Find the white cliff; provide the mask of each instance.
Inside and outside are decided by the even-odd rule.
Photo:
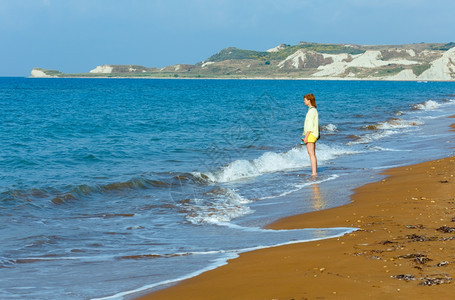
[[[281,44],[273,48],[267,50],[265,51],[270,53],[273,52],[278,52],[286,48],[286,45],[285,44]]]
[[[451,80],[455,79],[455,46],[445,52],[440,58],[433,61],[430,68],[422,73],[418,78],[420,80]]]
[[[403,70],[397,74],[383,78],[386,80],[390,80],[394,81],[395,80],[399,81],[416,80],[417,78],[417,77],[411,69],[405,69],[407,70]]]
[[[94,69],[89,71],[89,73],[96,73],[107,74],[112,73],[113,69],[113,67],[109,65],[101,65],[103,66],[98,66]]]
[[[31,72],[31,77],[36,78],[49,78],[53,76],[51,76],[46,74],[42,69],[34,68]]]
[[[333,62],[330,64],[320,66],[317,68],[318,72],[314,73],[312,76],[316,77],[331,76],[339,76],[345,73],[348,68],[364,68],[371,69],[386,66],[393,64],[400,65],[411,65],[418,64],[418,62],[410,60],[404,59],[398,59],[384,60],[380,51],[374,50],[366,50],[363,54],[351,55],[345,53],[341,54],[324,54],[324,58],[331,58]]]
[[[281,61],[278,65],[279,68],[283,68],[288,62],[292,67],[296,68],[299,68],[299,66],[303,65],[306,59],[306,54],[304,50],[300,49],[295,52],[287,57],[285,60]]]

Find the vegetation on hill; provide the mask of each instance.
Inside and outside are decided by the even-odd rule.
[[[228,60],[241,59],[264,59],[268,54],[268,52],[262,52],[250,50],[246,50],[240,49],[234,47],[230,47],[224,49],[207,59],[206,61],[211,62],[216,62]]]
[[[446,51],[453,47],[455,47],[455,42],[451,42],[446,44],[440,45],[432,45],[429,47],[433,50],[437,50]]]
[[[357,48],[353,46],[338,44],[325,44],[302,42],[297,45],[292,46],[288,45],[283,49],[275,52],[265,52],[250,50],[245,50],[232,47],[226,48],[217,53],[206,60],[208,62],[218,62],[227,60],[242,59],[254,59],[267,61],[274,60],[283,60],[290,55],[294,53],[299,49],[303,49],[320,53],[332,54],[347,53],[352,55],[364,53],[366,50]]]
[[[64,75],[63,73],[57,70],[49,70],[41,68],[35,68],[35,70],[41,71],[45,73],[46,75],[51,76],[59,76]]]
[[[59,77],[134,77],[145,78],[149,77],[172,78],[326,78],[348,78],[353,79],[370,78],[383,79],[400,74],[398,78],[414,80],[419,76],[432,67],[432,62],[441,57],[444,52],[455,46],[455,42],[430,44],[426,43],[399,45],[381,45],[373,46],[301,42],[296,45],[290,45],[282,44],[269,51],[261,51],[247,50],[231,47],[223,49],[206,60],[193,65],[185,64],[172,65],[161,68],[150,68],[137,65],[109,65],[97,67],[92,73],[72,74],[64,74],[55,70],[38,69],[48,76]],[[455,79],[455,74],[451,74],[441,75],[446,80]],[[324,56],[324,54],[346,54],[338,58]],[[357,56],[367,51],[375,51],[363,57]],[[455,58],[450,60],[455,66]],[[355,63],[350,64],[353,60],[359,58]],[[424,78],[428,79],[424,73]]]
[[[115,73],[134,72],[145,72],[149,70],[150,69],[139,65],[113,65],[113,71],[111,71]]]

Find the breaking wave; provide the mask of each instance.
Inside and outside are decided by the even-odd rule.
[[[367,144],[373,141],[381,139],[395,134],[401,133],[404,131],[392,130],[382,130],[384,131],[380,131],[373,133],[367,134],[360,136],[354,141],[348,142],[347,145]]]
[[[250,179],[270,173],[287,171],[299,169],[310,166],[307,152],[305,148],[296,147],[286,152],[279,153],[273,152],[266,152],[256,159],[250,160],[236,160],[212,172],[203,173],[197,172],[193,173],[194,177],[198,178],[202,181],[206,181],[206,187],[212,187],[213,189],[202,194],[198,193],[194,193],[189,197],[180,197],[185,199],[181,202],[182,208],[186,215],[185,218],[190,222],[194,224],[219,224],[228,222],[235,218],[255,212],[247,205],[253,201],[246,198],[239,194],[237,190],[229,188],[216,186],[219,184],[229,183],[237,181]],[[318,146],[318,161],[322,164],[326,161],[333,159],[339,156],[353,154],[357,152],[338,147],[330,147],[322,144]],[[279,195],[271,196],[263,196],[258,200],[282,196],[293,192],[302,188],[307,185],[290,187]],[[339,176],[335,175],[320,181],[331,180]]]
[[[366,125],[362,127],[363,129],[370,130],[390,130],[402,128],[406,128],[414,126],[418,126],[424,124],[424,122],[415,120],[405,120],[397,118],[392,118],[392,119],[382,122],[375,124]]]
[[[373,132],[358,136],[355,136],[355,140],[347,143],[347,145],[367,144],[373,141],[381,139],[392,135],[401,133],[406,132],[406,129],[422,125],[425,123],[419,120],[405,120],[398,118],[393,118],[386,121],[375,124],[371,124],[363,126],[362,129],[367,130]]]
[[[286,152],[279,153],[271,152],[267,152],[255,159],[251,160],[236,160],[221,168],[213,172],[203,173],[199,173],[195,172],[194,175],[202,178],[206,178],[214,183],[223,183],[257,177],[269,173],[298,169],[310,166],[308,155],[306,149],[302,147],[296,147]],[[358,153],[358,152],[339,147],[320,144],[318,147],[318,162],[323,163],[326,161],[331,160],[339,156]]]
[[[433,100],[427,100],[429,101],[425,101],[425,102],[413,105],[412,108],[415,110],[433,110],[438,108],[442,105]]]

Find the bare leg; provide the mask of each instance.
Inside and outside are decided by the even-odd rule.
[[[312,176],[317,176],[317,159],[315,151],[316,148],[315,143],[310,143],[310,142],[306,144],[308,153],[309,155],[312,171]]]

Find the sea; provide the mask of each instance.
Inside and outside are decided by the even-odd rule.
[[[449,126],[455,121],[449,117],[455,114],[455,82],[410,82],[374,81],[129,79],[0,78],[0,299],[132,299],[142,294],[166,287],[223,265],[243,252],[282,245],[337,237],[356,230],[350,227],[285,230],[266,229],[267,225],[284,217],[348,204],[355,188],[370,182],[381,180],[386,169],[454,155],[455,140]],[[321,136],[316,145],[318,176],[312,177],[307,151],[300,143],[307,108],[303,103],[303,94],[315,94],[320,119]]]

